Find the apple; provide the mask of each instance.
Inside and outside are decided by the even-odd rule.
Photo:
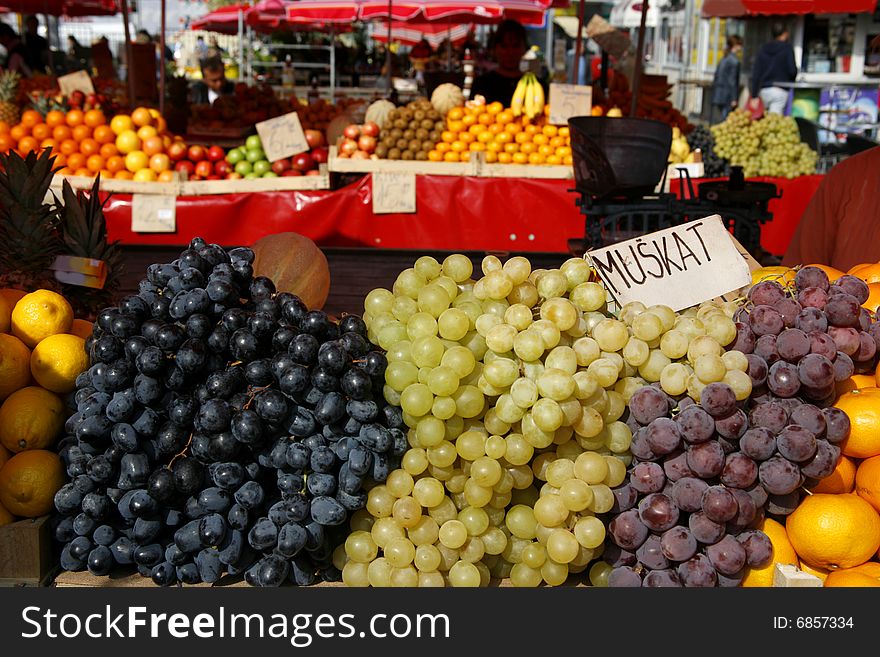
[[[86,104],[93,107],[97,105],[99,101],[96,93],[91,93],[86,96],[85,101]]]
[[[321,175],[320,171],[316,169],[312,169],[305,173],[306,176],[317,176]]]
[[[286,170],[279,175],[282,177],[302,176],[303,174],[299,170],[291,168]]]
[[[308,152],[304,152],[297,155],[292,158],[292,167],[304,173],[316,167],[313,157]]]
[[[196,163],[195,167],[195,171],[196,175],[201,176],[206,178],[214,173],[213,164],[209,161],[205,160],[201,160]]]
[[[207,159],[212,162],[217,162],[224,159],[226,155],[224,151],[221,147],[216,145],[212,145],[207,151]]]
[[[181,160],[175,163],[174,170],[184,174],[191,179],[195,174],[195,165],[191,161],[187,160]]]
[[[188,148],[187,153],[188,159],[195,163],[195,162],[199,162],[205,159],[207,152],[203,146],[199,145],[192,145]]]
[[[226,179],[231,180],[235,180],[242,179],[242,175],[239,173],[234,171],[230,171],[226,176]]]
[[[220,180],[223,178],[219,175],[215,174],[212,174],[204,177],[207,180]]]
[[[255,150],[259,149],[262,150],[262,143],[259,135],[251,135],[247,137],[245,144],[245,148],[248,150]]]
[[[361,150],[357,150],[351,155],[351,159],[359,159],[357,160],[369,159],[369,154],[365,151]]]
[[[339,147],[339,151],[343,154],[350,156],[354,154],[358,150],[358,146],[357,142],[353,139],[345,139]]]
[[[176,141],[173,142],[167,147],[166,152],[170,159],[175,162],[182,160],[187,156],[187,146],[182,142]]]
[[[343,133],[344,137],[352,140],[356,140],[360,135],[360,127],[356,124],[350,124],[344,128]]]
[[[82,105],[85,101],[85,94],[79,90],[75,90],[69,95],[68,101],[71,106],[78,107]]]
[[[227,176],[233,169],[232,165],[231,165],[224,159],[214,162],[214,170],[218,175],[223,176]]]
[[[291,164],[290,160],[285,158],[276,161],[272,163],[271,167],[274,172],[279,175],[290,168]]]
[[[377,140],[374,136],[370,136],[363,134],[358,140],[358,148],[362,151],[364,151],[368,153],[372,153],[375,149],[377,144]]]
[[[253,165],[246,160],[243,160],[238,162],[235,166],[235,171],[243,176],[250,174],[253,170]]]
[[[260,160],[253,163],[253,172],[259,176],[261,176],[268,172],[272,170],[271,164],[266,160]]]
[[[304,131],[306,140],[310,148],[313,149],[324,145],[325,143],[324,133],[320,130],[308,129]]]
[[[365,123],[361,126],[361,134],[372,137],[378,137],[380,131],[380,127],[374,122],[370,121]]]
[[[311,154],[315,162],[319,164],[328,162],[328,150],[326,146],[321,146],[323,147],[318,147],[311,150]]]

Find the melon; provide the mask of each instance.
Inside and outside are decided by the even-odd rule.
[[[298,296],[309,309],[321,309],[329,296],[330,282],[330,274],[327,258],[311,239],[295,232],[284,232],[266,236],[256,241],[252,246],[255,256],[253,266],[254,276],[266,276],[273,281],[278,292],[288,292]]]
[[[367,108],[365,116],[365,122],[373,122],[380,126],[383,126],[391,111],[395,109],[394,103],[385,99],[380,99],[375,101]]]
[[[465,99],[462,90],[454,84],[450,83],[443,83],[436,87],[433,92],[430,100],[432,105],[441,115],[445,117],[449,110],[455,107],[462,107],[465,103]]]

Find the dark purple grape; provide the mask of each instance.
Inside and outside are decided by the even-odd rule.
[[[784,322],[781,314],[769,305],[755,305],[749,315],[749,323],[752,330],[756,336],[771,335],[777,335],[784,327]]]
[[[675,417],[675,421],[681,430],[681,434],[684,441],[690,444],[702,443],[711,439],[714,434],[715,427],[713,418],[702,408],[696,405],[691,405],[684,409]]]
[[[798,466],[779,455],[776,455],[761,463],[759,467],[759,480],[769,494],[783,495],[791,492],[797,488],[800,484],[801,475]]]
[[[830,324],[837,327],[854,327],[859,325],[860,303],[857,298],[849,294],[837,294],[830,297],[824,309],[826,315]]]
[[[658,457],[651,449],[647,441],[646,428],[642,428],[635,433],[631,442],[630,449],[631,453],[637,458],[644,461],[652,461],[657,459]]]
[[[830,444],[827,440],[816,440],[816,452],[812,459],[801,465],[801,472],[803,475],[817,479],[821,479],[828,476],[834,471],[840,456],[840,448],[835,445]]]
[[[710,560],[703,554],[697,554],[686,562],[679,564],[677,572],[684,587],[715,587],[717,582],[716,572]]]
[[[825,418],[821,410],[817,407],[811,404],[802,404],[792,411],[790,417],[790,423],[802,426],[811,432],[817,439],[824,437],[826,427]]]
[[[663,460],[663,470],[668,481],[674,482],[684,477],[694,476],[687,463],[687,455],[685,450],[679,450],[669,454]]]
[[[803,308],[814,308],[819,310],[823,310],[828,302],[829,296],[825,290],[815,287],[810,287],[798,292],[797,301]]]
[[[783,318],[784,325],[786,328],[790,328],[794,327],[796,318],[802,309],[801,303],[789,297],[786,297],[774,304],[774,307],[780,314]]]
[[[765,427],[752,427],[746,431],[739,441],[741,451],[747,456],[757,461],[762,461],[771,457],[776,451],[776,439],[773,431]]]
[[[726,348],[729,350],[735,350],[747,354],[752,353],[755,345],[756,337],[747,322],[736,322],[736,337],[733,343]]]
[[[782,359],[796,364],[800,359],[810,353],[811,346],[811,342],[807,334],[799,329],[784,329],[777,337],[776,345],[777,351]]]
[[[761,281],[751,287],[748,292],[748,299],[754,305],[772,305],[785,298],[785,292],[783,287],[777,281]]]
[[[795,286],[798,291],[811,287],[818,287],[824,290],[828,290],[830,283],[828,275],[820,268],[813,266],[805,266],[798,270],[795,276]]]
[[[766,381],[768,373],[768,366],[764,358],[755,354],[747,354],[746,356],[748,363],[747,373],[754,389],[764,385]]]
[[[691,531],[693,536],[701,543],[708,545],[714,544],[722,538],[725,534],[725,525],[710,520],[702,511],[698,511],[691,514],[688,519],[688,526]]]
[[[698,545],[697,541],[686,527],[681,526],[677,526],[665,531],[661,537],[661,550],[668,560],[676,562],[683,562],[693,557],[697,550]]]
[[[849,356],[857,354],[861,346],[860,334],[855,328],[849,327],[839,327],[833,326],[828,329],[828,334],[833,340],[837,346],[838,351],[845,353]]]
[[[789,460],[797,463],[805,461],[812,458],[816,452],[816,438],[812,433],[800,425],[791,424],[780,432],[777,438],[777,449],[780,455]]]
[[[796,509],[800,502],[800,496],[797,490],[781,495],[769,495],[767,499],[766,508],[767,513],[777,516],[786,516],[790,514]]]
[[[662,569],[660,570],[653,570],[648,573],[643,581],[642,586],[651,588],[654,587],[681,587],[682,585],[676,571],[669,569]]]
[[[670,453],[679,447],[681,443],[681,435],[678,424],[674,420],[664,417],[659,417],[651,422],[646,428],[645,437],[648,446],[655,455],[662,455]]]
[[[689,446],[687,452],[687,464],[696,475],[705,479],[710,479],[719,475],[723,468],[725,456],[724,452],[720,445],[715,441],[707,442]]]
[[[733,575],[742,569],[746,561],[746,552],[743,546],[731,534],[723,537],[720,541],[706,548],[706,554],[717,571],[722,574]]]
[[[828,320],[823,311],[817,308],[805,307],[796,317],[794,326],[808,334],[814,331],[818,331],[823,332],[827,330],[828,326]]]
[[[801,385],[798,375],[798,370],[796,365],[783,361],[777,361],[770,366],[767,382],[768,387],[773,394],[779,397],[786,398],[793,398],[798,392]]]
[[[707,413],[716,419],[729,417],[736,409],[736,397],[732,388],[727,384],[718,382],[714,382],[706,385],[701,392],[700,397],[700,404]]]
[[[659,464],[651,462],[641,462],[634,466],[630,473],[630,486],[640,493],[646,494],[658,492],[662,490],[666,482],[666,478],[663,469]]]
[[[703,493],[701,500],[701,508],[706,517],[714,522],[723,523],[735,517],[738,509],[736,499],[725,486],[715,485],[707,488]]]
[[[798,378],[803,385],[812,388],[824,388],[834,383],[834,367],[832,361],[824,356],[815,353],[811,353],[804,356],[797,365]]]
[[[683,477],[673,484],[671,496],[677,507],[682,511],[690,513],[701,510],[702,495],[709,486],[705,481],[692,477]]]
[[[853,296],[859,304],[864,304],[867,300],[870,294],[870,290],[867,284],[861,279],[849,274],[845,274],[835,281],[833,284],[847,294]]]
[[[745,489],[751,486],[757,478],[758,468],[754,460],[744,453],[740,452],[734,452],[726,457],[724,467],[720,476],[720,480],[724,485],[732,488]]]
[[[634,566],[638,562],[635,553],[621,548],[613,543],[610,542],[605,544],[602,555],[603,560],[614,568],[621,566]]]
[[[778,352],[776,344],[776,335],[764,335],[757,339],[753,354],[762,358],[769,366],[776,362],[781,358]]]
[[[636,556],[640,564],[646,568],[653,570],[659,570],[667,568],[671,565],[662,550],[660,537],[655,535],[650,535],[636,552]]]
[[[768,494],[765,488],[759,483],[758,483],[746,491],[749,495],[758,509],[762,508],[766,503],[768,498]]]
[[[626,483],[612,489],[615,499],[614,503],[611,509],[611,513],[621,513],[633,508],[638,500],[639,494],[630,484]]]
[[[748,419],[745,413],[742,409],[736,408],[732,414],[722,419],[716,420],[715,425],[717,434],[725,439],[732,441],[738,440],[748,428]]]
[[[642,582],[641,577],[631,566],[620,566],[613,569],[608,575],[607,586],[611,588],[624,587],[642,587]]]
[[[853,356],[854,360],[859,361],[868,361],[874,358],[877,351],[876,343],[871,335],[864,331],[860,331],[859,335],[860,341],[860,346],[858,351]]]
[[[654,420],[662,417],[666,415],[669,409],[669,403],[668,398],[663,391],[653,386],[642,386],[633,393],[629,402],[629,408],[630,412],[637,421],[643,425],[648,425]]]
[[[617,546],[625,550],[634,551],[645,542],[649,534],[649,528],[641,521],[639,513],[636,509],[631,509],[620,514],[613,518],[609,524],[609,533],[612,539]]]
[[[679,517],[679,511],[670,497],[662,493],[654,493],[645,497],[638,505],[638,515],[644,525],[652,531],[661,532],[666,530],[677,524]]]
[[[845,381],[852,376],[855,370],[854,364],[851,358],[843,352],[839,351],[836,356],[833,362],[834,376],[834,381],[839,383]]]
[[[832,362],[836,356],[837,350],[837,346],[832,337],[823,331],[814,330],[807,334],[811,341],[811,353],[823,356]]]
[[[746,555],[746,562],[748,566],[755,568],[759,568],[768,564],[773,556],[773,544],[765,533],[759,530],[750,530],[737,535],[737,540],[744,548]]]
[[[745,490],[738,488],[731,488],[730,491],[736,500],[737,504],[737,515],[728,522],[726,528],[729,533],[735,534],[747,528],[754,522],[757,512],[757,508],[751,495]]]

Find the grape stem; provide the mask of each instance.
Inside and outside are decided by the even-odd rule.
[[[191,432],[188,437],[187,442],[183,449],[177,454],[173,457],[166,467],[170,470],[172,468],[173,464],[178,458],[185,457],[191,445],[193,436],[193,432]]]

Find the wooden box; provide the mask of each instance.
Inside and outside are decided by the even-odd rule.
[[[50,577],[56,565],[52,542],[53,538],[50,530],[49,515],[34,519],[25,519],[0,527],[0,586],[37,586],[44,585]]]

